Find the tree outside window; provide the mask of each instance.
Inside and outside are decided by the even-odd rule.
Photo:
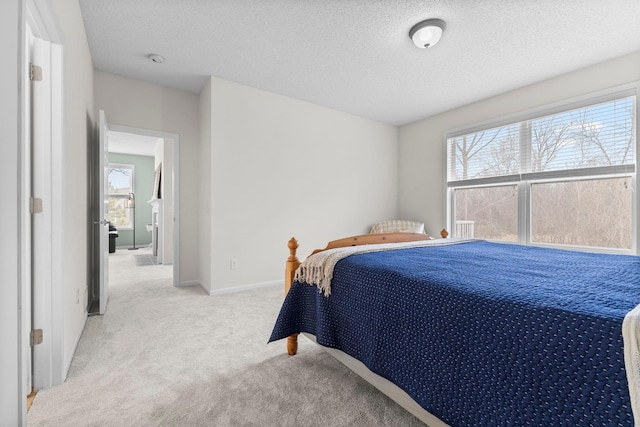
[[[449,209],[454,236],[473,237],[513,242],[629,250],[633,249],[633,183],[635,175],[635,96],[612,96],[608,100],[493,128],[464,133],[448,139],[448,184],[451,203]],[[473,231],[473,236],[463,236]]]
[[[109,221],[119,229],[132,229],[131,210],[128,206],[128,197],[129,193],[133,193],[133,187],[134,165],[126,164],[116,164],[110,163],[108,171],[108,201]]]

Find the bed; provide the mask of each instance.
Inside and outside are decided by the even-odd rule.
[[[601,254],[460,239],[429,239],[428,235],[400,233],[358,236],[335,241],[300,263],[296,257],[297,241],[290,239],[285,282],[286,297],[269,341],[288,338],[288,354],[295,354],[298,333],[304,333],[430,426],[562,425],[621,426],[639,425],[639,394],[638,305],[640,301],[640,256]]]

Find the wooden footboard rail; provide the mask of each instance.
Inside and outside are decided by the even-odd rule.
[[[396,243],[427,240],[431,240],[430,236],[426,234],[410,233],[381,233],[379,234],[371,234],[349,237],[329,242],[325,248],[315,250],[312,255],[322,251],[341,247],[365,245],[370,244]],[[295,273],[301,263],[297,257],[296,252],[299,246],[297,240],[292,237],[288,242],[289,256],[286,262],[285,275],[285,297],[294,281]],[[287,342],[287,350],[289,355],[294,355],[297,353],[298,341],[297,343],[299,332],[288,337]],[[446,238],[448,234],[445,229],[441,231],[441,237]]]

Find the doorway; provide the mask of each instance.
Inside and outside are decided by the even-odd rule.
[[[109,124],[107,133],[109,166],[109,189],[104,198],[108,201],[110,222],[109,257],[124,250],[141,265],[154,265],[171,266],[173,286],[177,286],[179,274],[178,270],[179,262],[178,244],[179,234],[178,223],[179,207],[179,136],[176,134]],[[99,281],[94,281],[95,285],[91,291],[88,314],[96,314],[100,292],[97,288]],[[118,268],[116,263],[112,268]],[[98,256],[95,261],[100,262]]]
[[[64,379],[64,322],[59,309],[64,303],[62,232],[60,225],[64,220],[63,180],[62,93],[63,70],[61,37],[51,16],[42,13],[41,4],[28,2],[24,5],[27,11],[23,33],[23,70],[21,95],[24,101],[22,109],[24,142],[21,147],[21,260],[21,272],[23,283],[22,348],[25,366],[21,373],[21,381],[28,392],[62,383]]]

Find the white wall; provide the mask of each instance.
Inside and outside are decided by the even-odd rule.
[[[160,262],[164,264],[173,264],[173,182],[171,178],[173,175],[173,141],[168,139],[161,139],[156,144],[154,150],[154,169],[157,169],[158,165],[162,164],[161,171],[160,190],[163,201],[162,206],[162,224],[158,224],[159,228],[159,237],[158,256],[160,256]]]
[[[392,126],[212,77],[210,82],[211,104],[210,198],[202,203],[210,203],[211,251],[209,255],[210,282],[203,285],[214,291],[238,286],[282,280],[288,239],[295,235],[301,245],[299,252],[303,259],[313,248],[326,246],[326,241],[350,235],[367,233],[374,222],[397,217],[397,128]],[[238,269],[230,269],[231,258],[238,258]],[[206,104],[207,94],[200,98]]]
[[[195,94],[95,70],[95,108],[105,110],[107,119],[111,124],[179,134],[180,189],[179,262],[180,282],[190,282],[199,280],[198,254],[199,224],[199,151],[199,97]]]
[[[173,206],[174,201],[173,194],[174,190],[172,177],[174,176],[173,163],[173,141],[166,139],[163,143],[163,158],[161,186],[161,193],[164,200],[163,205],[163,220],[162,229],[163,233],[162,246],[162,264],[173,264],[173,217],[174,219]]]
[[[3,201],[0,205],[0,223],[4,225],[5,232],[0,240],[0,258],[2,262],[2,285],[0,289],[0,352],[0,426],[16,426],[26,424],[24,403],[20,397],[27,392],[21,386],[22,382],[20,308],[21,289],[20,268],[20,209],[20,154],[21,138],[19,113],[21,109],[19,93],[22,87],[19,76],[21,52],[20,24],[21,20],[22,0],[4,0],[0,6],[0,53],[4,62],[0,70],[0,115],[0,129],[2,129],[2,156],[0,156],[0,180],[3,184],[0,193]]]
[[[446,226],[444,201],[445,191],[445,159],[446,151],[444,136],[447,131],[572,98],[611,87],[640,80],[640,52],[632,54],[553,78],[413,123],[400,128],[399,167],[399,216],[405,218],[414,218],[425,222],[426,232],[439,237],[439,231]]]
[[[78,3],[59,0],[53,0],[51,5],[64,40],[64,69],[66,74],[63,97],[64,137],[65,145],[63,177],[66,187],[64,194],[65,220],[60,226],[65,237],[63,249],[65,254],[62,268],[63,282],[54,286],[55,290],[62,289],[62,295],[55,295],[63,303],[54,314],[63,318],[63,343],[56,343],[61,349],[60,354],[53,355],[52,363],[70,361],[86,317],[86,304],[76,301],[76,291],[83,295],[88,283],[87,226],[87,144],[93,131],[92,65]],[[26,392],[19,381],[26,366],[19,363],[20,317],[21,299],[20,290],[19,261],[20,245],[19,234],[20,178],[19,174],[21,137],[19,116],[21,81],[18,75],[20,60],[20,30],[25,18],[22,14],[23,1],[3,1],[0,16],[0,36],[4,65],[0,70],[0,91],[3,95],[0,104],[0,122],[5,142],[0,163],[0,179],[8,185],[3,186],[2,199],[8,201],[0,206],[0,219],[9,231],[3,235],[0,253],[3,264],[2,279],[9,285],[0,287],[0,340],[2,347],[0,354],[0,425],[20,425],[25,422],[24,411]],[[64,376],[63,366],[58,366],[56,371]],[[64,378],[53,378],[59,382]]]
[[[64,213],[63,234],[64,238],[63,249],[64,253],[62,274],[64,291],[61,299],[64,307],[64,366],[68,369],[86,319],[87,294],[86,290],[90,281],[88,241],[89,231],[91,225],[89,217],[88,170],[88,145],[94,143],[95,127],[93,96],[93,67],[83,22],[78,1],[52,0],[51,4],[63,35],[63,139],[64,143],[63,164],[63,180],[64,184],[63,199]],[[65,378],[54,378],[55,384]],[[76,291],[81,297],[79,302],[76,298]]]
[[[211,251],[211,241],[210,237],[211,221],[211,213],[210,209],[211,201],[210,193],[211,189],[210,179],[211,175],[211,91],[211,80],[210,78],[200,94],[200,102],[199,106],[200,118],[199,171],[200,177],[199,196],[200,200],[199,209],[199,223],[200,227],[199,248],[199,272],[200,282],[209,287],[211,275],[210,259]]]

